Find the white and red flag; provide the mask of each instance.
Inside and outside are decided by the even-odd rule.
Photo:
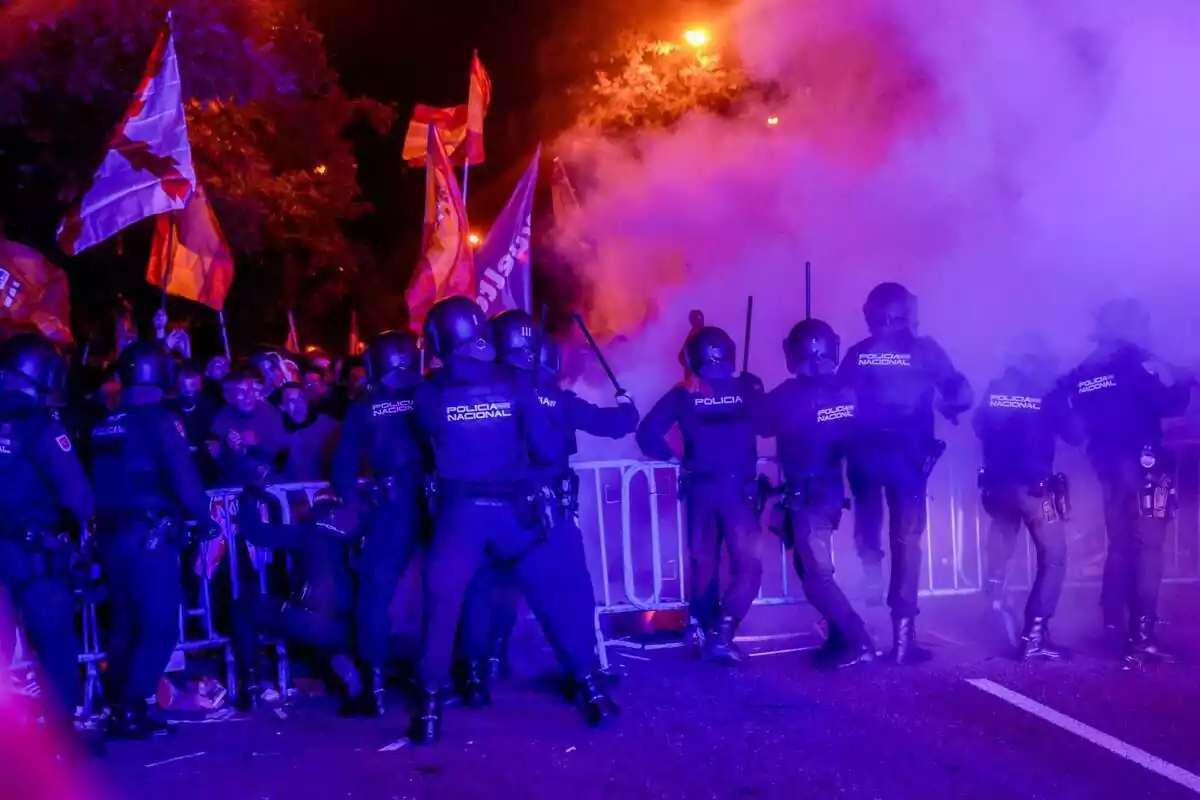
[[[115,133],[87,192],[62,222],[58,232],[60,245],[67,254],[74,255],[107,239],[129,226],[147,217],[184,209],[196,184],[187,129],[178,64],[168,15],[131,104]]]

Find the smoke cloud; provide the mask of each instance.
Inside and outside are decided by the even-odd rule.
[[[833,324],[847,346],[866,334],[860,306],[868,290],[883,279],[904,282],[919,298],[921,331],[937,338],[977,388],[998,368],[1003,346],[1025,330],[1038,330],[1055,346],[1065,368],[1087,353],[1093,310],[1106,299],[1127,295],[1144,301],[1154,317],[1154,348],[1169,361],[1200,363],[1194,305],[1200,283],[1200,104],[1192,99],[1200,65],[1200,5],[1191,0],[1133,4],[1096,0],[929,0],[743,0],[727,29],[756,80],[778,82],[788,99],[732,119],[695,114],[668,131],[647,132],[630,144],[576,138],[568,156],[596,179],[584,198],[579,232],[596,244],[597,261],[582,267],[593,285],[587,313],[596,325],[628,336],[611,347],[611,358],[644,409],[682,375],[677,358],[693,307],[741,340],[747,295],[756,298],[750,368],[772,386],[785,376],[779,342],[804,312],[804,261],[813,263],[813,314]],[[608,394],[591,377],[583,394]]]

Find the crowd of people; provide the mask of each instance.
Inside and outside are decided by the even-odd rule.
[[[564,694],[594,727],[617,715],[593,642],[594,594],[577,521],[578,483],[570,465],[578,431],[616,439],[633,433],[645,457],[679,464],[688,522],[691,619],[685,635],[701,657],[726,665],[743,659],[734,637],[761,583],[764,507],[773,506],[770,527],[787,540],[808,601],[828,622],[829,637],[815,655],[818,667],[845,668],[881,660],[866,626],[834,578],[830,542],[853,495],[855,541],[875,603],[882,602],[885,508],[892,569],[886,599],[895,624],[887,661],[905,666],[930,658],[915,634],[927,478],[945,446],[934,437],[935,411],[953,422],[969,410],[985,456],[979,486],[992,521],[984,590],[1002,615],[1012,615],[1004,577],[1022,525],[1033,535],[1039,563],[1014,652],[1025,660],[1066,658],[1048,632],[1064,580],[1068,480],[1054,468],[1055,442],[1085,443],[1103,490],[1109,546],[1102,596],[1103,622],[1128,659],[1169,660],[1154,636],[1163,543],[1175,502],[1170,453],[1163,448],[1161,420],[1185,409],[1192,380],[1152,358],[1143,347],[1147,315],[1135,302],[1110,302],[1099,313],[1094,353],[1063,377],[1046,344],[1034,336],[1013,343],[1002,375],[988,385],[981,402],[938,343],[917,333],[916,298],[900,284],[882,283],[863,306],[870,335],[841,356],[840,337],[820,319],[799,321],[782,345],[791,378],[768,392],[756,376],[738,371],[733,338],[698,319],[683,348],[687,378],[664,395],[642,420],[631,398],[618,388],[613,406],[598,407],[560,387],[561,351],[528,313],[510,310],[490,319],[467,297],[436,303],[424,324],[424,350],[411,332],[384,332],[359,356],[335,361],[316,351],[301,357],[262,347],[239,365],[217,356],[201,367],[168,340],[127,344],[108,372],[75,375],[73,403],[63,403],[68,384],[64,359],[39,334],[17,334],[0,345],[0,515],[0,580],[22,615],[26,636],[41,665],[53,720],[69,724],[79,688],[68,554],[88,529],[107,592],[106,731],[111,738],[144,738],[165,730],[146,706],[176,643],[182,555],[217,537],[205,486],[240,490],[239,542],[288,553],[291,572],[263,597],[256,579],[235,581],[233,650],[238,673],[235,701],[245,711],[255,706],[260,635],[266,631],[309,650],[341,680],[345,714],[372,717],[387,713],[389,606],[417,550],[423,550],[423,638],[411,707],[410,739],[424,745],[439,741],[449,686],[472,708],[485,707],[523,596],[562,667]],[[265,486],[326,480],[310,514],[295,526],[272,522]],[[775,438],[783,483],[771,488],[757,476],[757,438]],[[730,581],[720,587],[722,547],[728,554]],[[674,427],[682,436],[680,451],[667,436]],[[254,560],[244,550],[236,560],[252,570]]]

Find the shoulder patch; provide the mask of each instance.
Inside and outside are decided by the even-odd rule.
[[[65,433],[56,437],[56,442],[61,450],[64,452],[71,452],[72,446],[69,438]]]

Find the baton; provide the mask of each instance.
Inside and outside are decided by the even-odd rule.
[[[749,355],[750,351],[751,335],[753,308],[753,298],[751,295],[747,300],[743,353],[742,374],[748,372]]]
[[[604,356],[589,331],[584,321],[578,312],[573,312],[573,316],[589,345],[595,354],[613,386],[618,396],[625,395],[625,391],[620,385],[616,377]]]

